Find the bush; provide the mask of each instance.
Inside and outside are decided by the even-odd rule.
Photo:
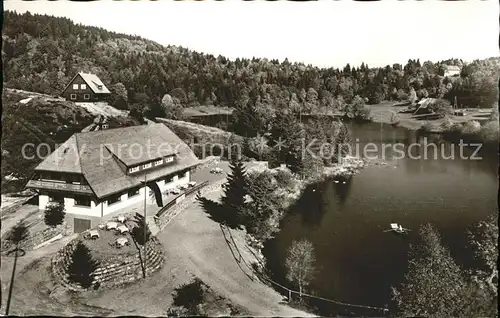
[[[462,134],[467,135],[471,135],[479,133],[481,126],[479,122],[475,121],[470,121],[463,123],[461,129]]]
[[[71,261],[69,265],[67,270],[70,281],[78,284],[84,288],[89,288],[92,284],[94,277],[93,273],[98,268],[98,262],[93,259],[91,255],[90,251],[86,245],[79,240],[71,256]]]
[[[6,238],[9,242],[17,246],[28,237],[29,233],[27,228],[25,224],[22,222],[20,222],[13,227]]]
[[[453,123],[451,119],[447,116],[445,116],[440,126],[443,131],[450,131],[453,125]]]
[[[445,117],[445,116],[453,114],[453,109],[450,103],[447,101],[443,99],[437,99],[435,102],[429,105],[429,109],[440,116],[441,117]]]
[[[279,169],[275,175],[275,180],[277,181],[279,189],[280,188],[289,188],[291,187],[293,183],[293,179],[292,175],[289,171],[281,169]]]
[[[64,204],[58,203],[56,204],[48,204],[46,207],[44,214],[44,219],[45,223],[47,226],[56,227],[56,226],[61,224],[64,222],[65,214],[65,209]]]
[[[481,127],[480,131],[480,135],[483,140],[486,141],[492,141],[499,140],[499,122],[497,121],[489,121]]]
[[[204,298],[204,292],[203,287],[204,283],[200,279],[196,278],[193,281],[187,284],[184,284],[179,287],[175,289],[175,292],[173,304],[178,307],[183,307],[187,309],[189,315],[199,315],[198,305],[201,304]]]
[[[421,131],[428,132],[432,132],[434,128],[433,124],[431,122],[427,121],[426,123],[422,125],[421,129],[423,130]]]
[[[356,96],[355,96],[350,104],[346,104],[345,109],[345,117],[349,118],[350,119],[365,120],[369,120],[371,116],[370,115],[370,110],[366,107],[365,102],[362,97]]]

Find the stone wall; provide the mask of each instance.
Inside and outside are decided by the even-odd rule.
[[[20,242],[19,247],[26,251],[33,250],[37,246],[59,235],[68,235],[67,223],[65,223],[56,227],[46,227],[42,230],[34,230],[35,226],[28,227],[28,237],[24,240]],[[6,232],[2,238],[1,249],[2,253],[8,252],[12,248],[14,247],[11,242],[6,238],[10,235],[10,231]]]
[[[131,255],[119,255],[111,257],[100,263],[94,274],[93,286],[99,286],[99,288],[110,288],[142,279],[143,273],[139,253]],[[52,273],[55,279],[68,289],[76,291],[83,290],[83,288],[76,284],[69,281],[67,273],[67,269],[71,261],[71,255],[74,250],[79,239],[75,239],[69,243],[54,256],[52,260]],[[146,246],[146,275],[149,275],[159,270],[163,266],[165,256],[163,248],[159,241],[153,236]]]
[[[160,217],[155,219],[158,227],[161,232],[164,228],[172,219],[196,200],[196,192],[187,197],[181,202],[175,205],[167,211]],[[225,177],[224,179],[214,182],[202,188],[199,192],[203,195],[205,194],[221,188],[221,187],[226,181]]]

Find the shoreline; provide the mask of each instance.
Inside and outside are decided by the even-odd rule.
[[[432,120],[414,118],[412,114],[400,112],[407,109],[408,106],[401,106],[396,103],[384,102],[379,104],[366,106],[369,108],[371,117],[370,122],[377,123],[387,124],[411,130],[418,130],[423,129],[425,125],[430,125],[431,129],[425,132],[439,134],[443,134],[449,132],[442,128],[441,125],[445,119],[430,119]],[[451,124],[461,124],[472,121],[478,121],[482,125],[490,120],[488,118],[469,115],[464,117],[458,116],[450,116]],[[393,116],[397,116],[396,122],[394,121]]]
[[[360,172],[367,164],[366,160],[354,157],[345,157],[343,163],[334,165],[335,166],[324,167],[322,172],[306,179],[301,179],[294,175],[294,181],[296,185],[293,190],[289,192],[287,196],[282,198],[283,201],[281,205],[283,208],[282,212],[271,218],[273,230],[275,230],[271,238],[264,240],[260,240],[256,238],[251,234],[247,234],[247,242],[248,246],[254,253],[257,257],[262,270],[265,266],[266,260],[262,252],[265,244],[276,236],[281,230],[280,223],[287,216],[289,208],[303,195],[304,188],[312,184],[322,182],[337,177],[344,178],[348,178]],[[289,171],[288,168],[279,168],[269,169],[258,171],[260,173],[267,171],[272,174],[275,174],[278,170],[283,169]]]

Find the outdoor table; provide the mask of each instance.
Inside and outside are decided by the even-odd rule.
[[[89,233],[89,238],[93,239],[95,238],[99,238],[99,234],[97,230],[90,230]]]
[[[129,243],[127,238],[125,237],[121,237],[116,239],[116,244],[121,247],[126,246],[124,245],[128,245],[128,243]]]
[[[109,230],[113,229],[117,229],[118,225],[118,223],[116,222],[107,222],[106,227]]]
[[[129,231],[128,227],[124,225],[121,225],[117,227],[117,230],[120,231],[121,235],[122,234],[126,232],[130,232]]]

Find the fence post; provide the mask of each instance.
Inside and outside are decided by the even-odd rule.
[[[288,290],[289,292],[289,297],[288,301],[290,304],[291,300],[292,294],[290,289]]]

